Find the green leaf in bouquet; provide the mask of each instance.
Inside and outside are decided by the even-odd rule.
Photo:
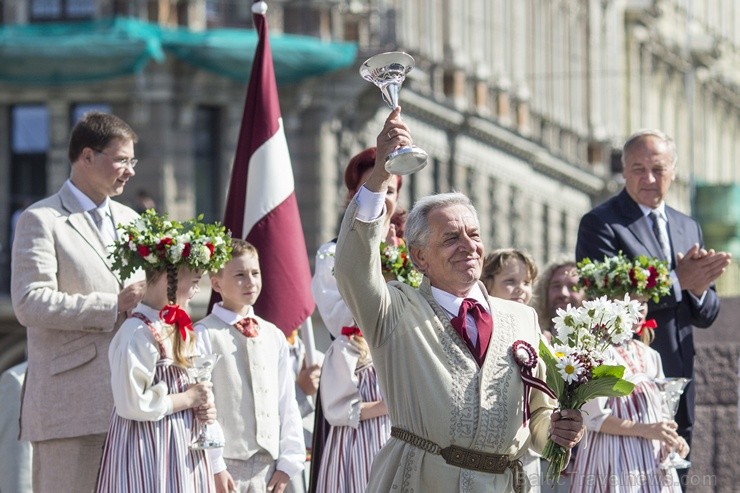
[[[635,385],[628,381],[614,376],[603,376],[605,377],[595,378],[578,386],[574,393],[575,401],[582,404],[596,397],[621,397],[629,395],[632,391]]]
[[[546,382],[555,395],[559,397],[563,395],[565,382],[558,372],[555,359],[546,343],[541,339],[539,347],[539,354],[546,366]]]
[[[592,370],[592,379],[601,378],[609,376],[615,377],[620,379],[623,377],[625,369],[623,365],[606,365],[602,364]]]

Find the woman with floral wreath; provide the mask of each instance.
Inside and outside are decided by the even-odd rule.
[[[577,264],[581,284],[590,299],[605,295],[613,299],[628,296],[642,301],[642,320],[634,329],[634,337],[619,345],[612,345],[606,353],[612,364],[625,366],[625,378],[635,384],[634,390],[626,397],[598,397],[583,405],[584,424],[589,431],[581,443],[575,461],[571,492],[601,492],[680,493],[681,489],[675,469],[662,469],[660,463],[673,446],[684,458],[689,452],[688,444],[676,433],[677,423],[663,417],[663,402],[655,381],[664,377],[660,354],[649,347],[654,337],[652,332],[656,327],[654,320],[644,320],[649,299],[657,300],[670,292],[670,281],[666,262],[642,256],[630,261],[621,254],[596,263],[587,258]]]
[[[97,490],[101,493],[130,492],[190,493],[215,492],[212,467],[205,451],[191,449],[190,445],[196,435],[196,422],[214,423],[216,415],[210,392],[212,384],[207,382],[190,385],[188,377],[189,357],[196,353],[192,322],[185,309],[197,291],[202,272],[219,270],[230,256],[230,239],[222,226],[191,220],[184,223],[172,221],[149,210],[125,228],[111,255],[114,267],[125,280],[137,269],[144,269],[147,281],[147,291],[142,301],[122,325],[112,341],[109,350],[114,407],[104,448]]]
[[[334,340],[325,354],[319,387],[313,447],[310,492],[315,493],[332,493],[340,491],[365,491],[373,458],[390,436],[390,422],[378,384],[368,345],[338,290],[333,272],[336,239],[319,247],[312,284],[312,292],[321,315]],[[389,280],[412,276],[412,266],[402,239],[396,235],[404,226],[401,213],[396,216],[398,193],[402,185],[402,178],[398,175],[395,186],[389,186],[385,199],[386,237],[383,267]],[[353,157],[345,170],[344,179],[348,191],[345,202],[348,203],[370,175],[376,159],[376,148],[372,147],[364,150]]]

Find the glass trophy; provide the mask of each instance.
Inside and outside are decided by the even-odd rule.
[[[679,402],[682,394],[686,386],[691,380],[687,378],[664,378],[655,380],[656,384],[661,393],[663,401],[663,411],[664,419],[668,419],[673,420],[677,411]],[[674,447],[661,464],[661,469],[668,469],[672,468],[679,469],[685,469],[691,466],[691,462],[681,458]]]
[[[360,73],[362,77],[377,86],[380,90],[383,99],[392,110],[398,107],[399,92],[407,74],[414,66],[414,59],[409,54],[402,52],[386,52],[372,57],[365,61],[360,68]],[[428,157],[427,153],[419,147],[413,145],[400,147],[389,154],[386,160],[385,168],[390,173],[398,175],[412,174],[426,166]]]
[[[189,358],[191,365],[187,370],[191,383],[199,383],[211,380],[212,372],[213,368],[221,357],[221,354],[210,354],[208,355],[201,355],[193,356]],[[200,449],[219,448],[224,446],[224,443],[221,439],[214,436],[212,429],[208,424],[198,421],[199,432],[196,438],[190,445],[190,449]]]

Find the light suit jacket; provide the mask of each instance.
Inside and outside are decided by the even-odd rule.
[[[21,438],[32,441],[106,433],[113,404],[107,354],[110,341],[125,316],[117,314],[117,297],[124,284],[112,270],[103,241],[96,227],[65,182],[58,193],[36,203],[23,212],[18,221],[12,253],[11,296],[16,318],[27,328],[28,362],[21,413]],[[138,216],[133,210],[112,200],[109,207],[115,224],[126,224]],[[143,278],[141,274],[127,281],[132,282]]]

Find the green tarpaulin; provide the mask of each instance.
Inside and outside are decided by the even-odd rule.
[[[141,72],[150,61],[162,61],[167,54],[199,68],[243,82],[248,79],[257,41],[256,31],[248,29],[217,29],[195,32],[183,28],[171,29],[131,18],[115,18],[95,21],[49,24],[13,25],[0,27],[0,82],[29,85],[60,85],[102,80]],[[334,42],[327,43],[312,37],[274,34],[270,36],[273,57],[278,83],[297,82],[307,77],[322,74],[346,67],[353,64],[357,47],[354,43]]]

